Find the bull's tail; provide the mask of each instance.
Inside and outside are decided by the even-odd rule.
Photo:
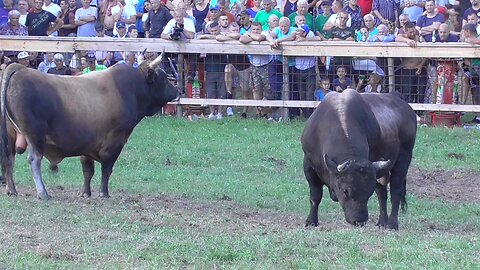
[[[405,180],[403,184],[402,190],[401,199],[400,205],[402,213],[406,213],[407,211],[408,205],[406,199],[406,177]]]
[[[17,69],[9,69],[7,68],[4,73],[1,82],[1,106],[0,104],[1,109],[1,113],[0,136],[0,162],[7,158],[9,151],[10,151],[9,146],[9,141],[7,127],[7,106],[6,101],[7,93],[7,89],[12,76],[16,73]]]

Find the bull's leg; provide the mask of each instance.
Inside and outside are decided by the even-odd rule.
[[[82,170],[84,178],[83,191],[78,195],[81,197],[87,198],[91,196],[91,180],[94,174],[94,160],[90,158],[85,156],[81,156],[80,160],[82,165]]]
[[[28,152],[28,162],[30,166],[35,183],[37,191],[37,197],[43,200],[48,200],[50,197],[47,192],[44,185],[41,173],[41,163],[43,156],[38,150],[37,148],[30,144],[29,143]]]
[[[384,227],[388,226],[387,225],[388,216],[387,209],[387,196],[388,198],[387,191],[387,187],[377,182],[376,185],[376,192],[379,204],[380,212],[379,218],[378,221],[377,226]]]
[[[109,178],[112,172],[113,166],[117,159],[123,147],[123,143],[121,146],[113,147],[110,148],[110,151],[108,151],[109,155],[106,155],[106,158],[102,158],[101,165],[102,174],[100,190],[100,197],[105,198],[110,198],[109,194],[108,187]]]
[[[398,214],[401,202],[406,203],[405,199],[406,191],[406,177],[410,163],[412,157],[411,154],[405,153],[400,155],[397,162],[391,172],[390,186],[391,204],[391,212],[387,224],[388,229],[398,230]]]
[[[108,187],[109,178],[112,172],[113,165],[113,161],[111,164],[102,164],[101,168],[102,170],[102,176],[100,190],[100,197],[103,198],[108,198],[110,197]]]
[[[304,159],[304,173],[309,185],[310,191],[310,211],[309,215],[306,220],[305,226],[318,226],[318,208],[320,203],[322,199],[323,191],[323,185],[320,179],[314,169],[308,164],[308,160]]]
[[[3,157],[1,167],[2,165],[2,174],[4,178],[3,178],[6,182],[6,191],[8,195],[16,196],[18,194],[17,193],[13,179],[13,171],[15,159],[14,144],[14,140],[9,140],[9,151],[5,153],[5,156]]]

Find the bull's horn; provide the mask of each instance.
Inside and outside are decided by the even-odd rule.
[[[145,59],[145,55],[147,48],[146,48],[138,55],[137,60],[139,66]]]
[[[149,64],[149,67],[152,69],[156,68],[162,61],[162,59],[165,53],[165,50],[163,50],[163,51],[160,56],[159,56]]]
[[[344,171],[349,163],[348,159],[347,161],[346,161],[341,164],[337,166],[337,171],[341,173],[342,172]]]
[[[388,161],[377,161],[372,163],[373,166],[377,172],[389,166],[390,164],[390,160],[386,160]]]

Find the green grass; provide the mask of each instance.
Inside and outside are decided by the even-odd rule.
[[[199,121],[191,122],[170,118],[150,118],[143,121],[135,130],[114,168],[110,184],[111,199],[104,200],[98,198],[84,199],[75,197],[75,191],[80,190],[83,181],[78,157],[61,162],[59,174],[51,174],[44,163],[45,184],[54,198],[46,203],[34,199],[35,189],[24,155],[17,157],[15,175],[20,194],[15,198],[0,195],[0,268],[23,269],[163,269],[425,269],[480,269],[479,234],[480,202],[447,202],[442,199],[429,200],[408,194],[409,212],[400,215],[400,232],[379,230],[371,220],[364,228],[355,228],[345,223],[341,207],[324,196],[319,212],[320,226],[316,229],[304,228],[302,224],[308,212],[308,187],[303,175],[300,136],[304,123],[295,121],[287,123],[275,124],[252,120]],[[460,129],[419,128],[413,166],[425,169],[468,169],[480,172],[480,132]],[[373,198],[369,204],[372,221],[378,216],[377,199]],[[100,169],[98,165],[93,183],[94,197],[98,194]],[[447,158],[450,153],[463,154],[465,159]]]

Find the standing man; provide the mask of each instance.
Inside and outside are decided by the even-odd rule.
[[[477,14],[478,17],[480,14],[480,0],[470,0],[471,6],[470,8],[466,9],[463,15],[462,25],[466,25],[467,24],[468,16],[469,15],[473,13]]]
[[[62,11],[59,5],[55,3],[52,2],[52,0],[44,0],[44,4],[42,8],[42,9],[51,13],[56,16],[56,17],[61,19],[59,15],[63,12]],[[51,33],[51,35],[56,36],[58,36],[58,31],[55,31]]]
[[[53,14],[47,11],[42,9],[44,2],[43,0],[34,0],[34,6],[31,12],[27,15],[26,24],[28,31],[29,36],[48,36],[60,29],[63,24],[63,20],[57,17]]]
[[[150,38],[160,38],[162,33],[164,29],[167,24],[173,17],[163,3],[160,2],[160,0],[151,0],[152,8],[148,14],[147,20],[144,25],[145,37]]]
[[[427,73],[425,68],[426,58],[411,58],[405,57],[401,59],[401,65],[395,70],[395,81],[400,84],[400,91],[404,96],[407,102],[412,103],[424,103],[424,95],[427,84]],[[412,22],[407,22],[404,26],[404,34],[400,34],[396,36],[396,41],[406,43],[411,47],[416,47],[419,40],[419,33]]]
[[[77,29],[77,37],[95,37],[96,35],[95,26],[97,18],[97,8],[90,6],[91,0],[82,0],[82,8],[77,9],[75,13],[75,24],[78,28]]]
[[[263,3],[264,9],[258,12],[254,18],[254,22],[258,22],[262,25],[262,29],[264,30],[268,30],[269,28],[268,22],[269,20],[270,15],[276,15],[279,19],[283,16],[282,15],[278,10],[273,9],[272,2],[271,0],[263,0]]]
[[[445,19],[444,15],[435,10],[435,0],[426,0],[425,6],[426,14],[419,17],[416,24],[417,29],[422,37],[428,42],[432,42],[432,33],[438,31],[440,24],[444,23]]]

